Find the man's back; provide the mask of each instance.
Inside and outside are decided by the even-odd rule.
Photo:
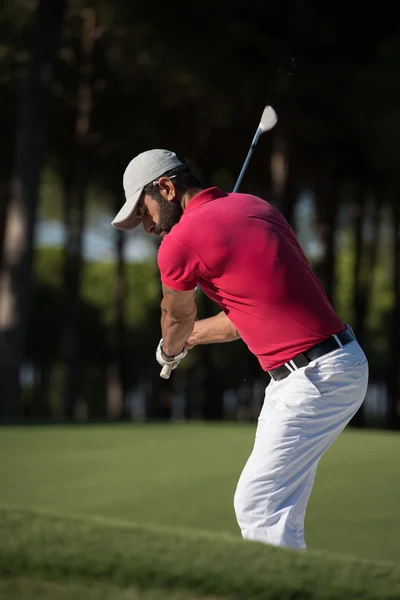
[[[159,252],[159,264],[163,283],[174,289],[192,289],[198,283],[203,291],[224,310],[249,348],[258,358],[263,369],[270,370],[286,362],[295,355],[345,327],[334,311],[299,245],[291,227],[277,209],[262,199],[246,194],[227,194],[216,188],[211,188],[198,194],[191,200],[180,221],[164,239]]]

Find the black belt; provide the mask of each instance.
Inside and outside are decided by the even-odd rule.
[[[271,371],[268,371],[272,379],[278,381],[283,379],[290,375],[290,373],[299,368],[307,366],[311,361],[331,352],[344,345],[356,339],[350,327],[345,329],[334,336],[332,336],[310,348],[306,351],[296,356],[287,363]],[[337,341],[336,337],[340,340],[341,346]]]

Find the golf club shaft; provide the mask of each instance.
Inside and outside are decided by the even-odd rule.
[[[261,130],[258,128],[252,142],[248,153],[236,183],[234,187],[233,192],[237,191],[239,187],[246,170],[249,163],[251,157],[256,146],[261,133]]]

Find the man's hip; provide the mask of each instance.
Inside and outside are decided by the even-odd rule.
[[[355,339],[348,343],[309,362],[306,366],[294,369],[286,378],[277,381],[272,379],[267,387],[265,402],[262,411],[268,411],[268,406],[281,405],[281,409],[290,408],[294,411],[298,410],[301,417],[314,415],[319,412],[331,414],[332,418],[335,418],[335,412],[343,410],[347,411],[346,406],[351,411],[356,407],[361,405],[365,397],[368,383],[368,361],[362,349]]]

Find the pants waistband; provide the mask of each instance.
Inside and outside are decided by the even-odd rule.
[[[346,329],[333,335],[298,355],[283,365],[268,372],[272,379],[279,381],[289,376],[291,372],[308,365],[313,360],[344,346],[345,345],[356,339],[354,334],[350,326],[346,326]]]

